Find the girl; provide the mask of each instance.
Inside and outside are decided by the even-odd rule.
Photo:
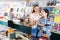
[[[49,11],[47,9],[43,9],[42,12],[41,12],[43,17],[41,18],[39,24],[40,22],[39,26],[40,25],[41,28],[42,26],[43,34],[42,36],[45,36],[43,38],[46,38],[44,39],[49,40],[49,38],[51,34],[51,30],[53,26],[54,22],[51,17],[50,19],[49,16]],[[46,34],[47,35],[45,35],[45,34]]]
[[[38,40],[36,39],[37,27],[38,21],[40,18],[41,17],[39,13],[39,6],[37,5],[33,7],[33,11],[31,15],[30,13],[30,23],[32,28],[31,32],[32,36],[32,40]]]

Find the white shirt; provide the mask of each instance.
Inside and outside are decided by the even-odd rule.
[[[35,14],[30,14],[30,18],[34,20],[35,22],[35,20],[39,20],[40,16],[34,15]]]
[[[38,21],[40,18],[41,17],[33,14],[30,14],[30,18],[34,21]],[[33,25],[32,28],[37,28],[37,25]]]

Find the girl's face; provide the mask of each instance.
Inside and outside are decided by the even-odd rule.
[[[39,6],[37,6],[34,8],[35,12],[39,12]]]
[[[41,12],[42,16],[47,16],[47,14],[43,9]]]

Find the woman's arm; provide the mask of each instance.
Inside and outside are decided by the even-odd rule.
[[[29,19],[31,27],[33,24],[34,26],[35,21],[34,23],[33,19],[29,18],[31,19]]]
[[[30,20],[30,24],[31,26],[36,25],[38,24],[38,20],[28,19]]]

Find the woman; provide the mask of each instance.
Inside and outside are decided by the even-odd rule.
[[[13,24],[14,12],[13,14],[14,9],[12,8],[11,7],[9,15],[8,26],[14,28]]]
[[[10,20],[13,20],[14,16],[14,12],[13,14],[14,10],[12,7],[10,10],[9,16]]]
[[[40,19],[40,27],[42,24],[43,28],[42,26],[43,34],[42,36],[48,37],[48,39],[46,40],[49,40],[49,38],[51,34],[51,30],[54,24],[54,22],[51,17],[51,20],[49,17],[49,11],[47,9],[43,9],[41,13],[42,13],[43,17],[44,18]],[[45,34],[47,35],[44,35]]]
[[[33,11],[31,15],[30,13],[30,24],[32,28],[31,32],[32,36],[32,40],[38,40],[36,39],[37,27],[38,21],[40,18],[41,17],[39,11],[39,6],[37,5],[33,7]]]

